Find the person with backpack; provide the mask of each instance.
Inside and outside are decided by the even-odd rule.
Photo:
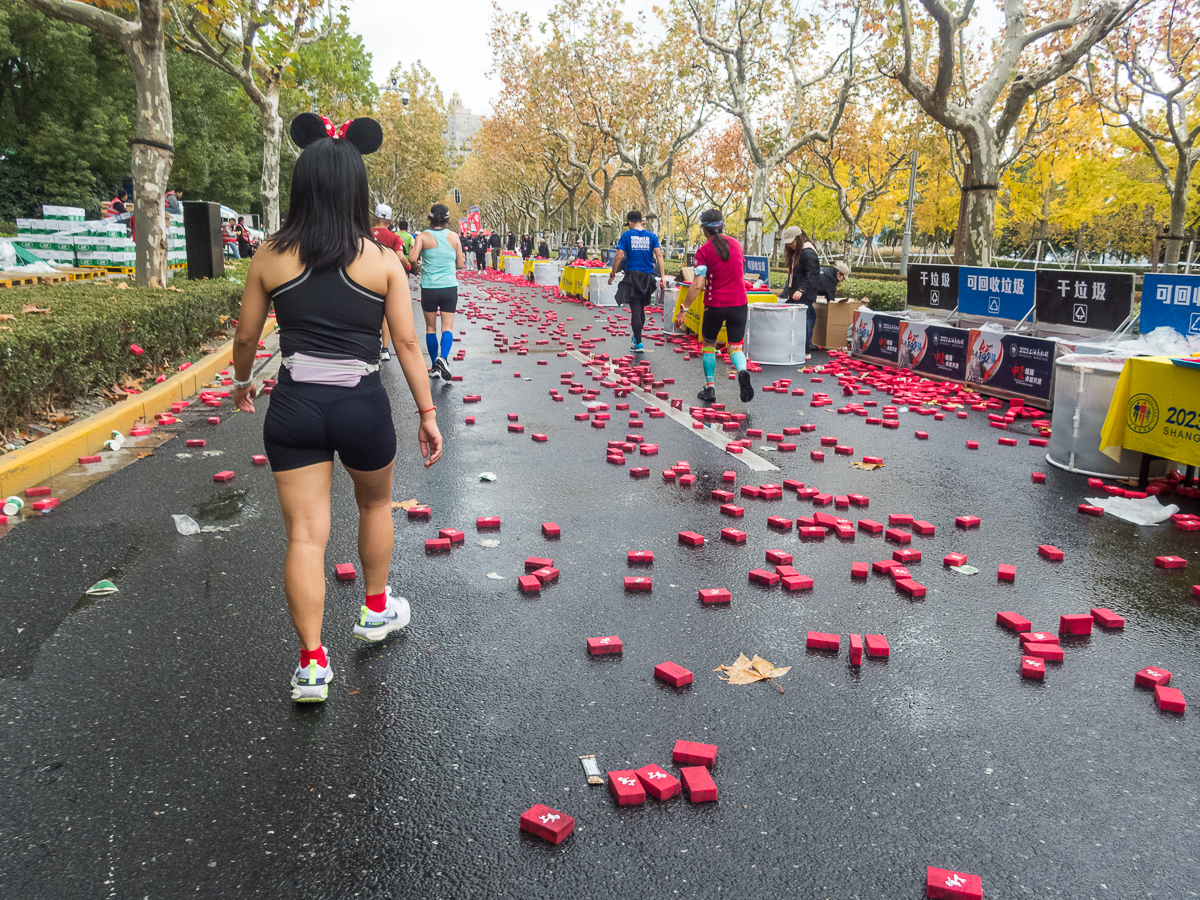
[[[497,232],[493,232],[489,240],[489,245],[491,252],[491,266],[493,270],[499,270],[499,260],[502,244],[501,235]]]

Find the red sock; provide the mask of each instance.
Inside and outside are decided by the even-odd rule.
[[[311,651],[301,648],[300,653],[300,664],[302,668],[307,667],[311,661],[315,660],[321,667],[326,667],[328,664],[325,648],[321,645],[315,650]]]
[[[378,613],[382,613],[386,607],[386,590],[382,592],[372,595],[367,595],[365,601],[366,606],[371,612]]]

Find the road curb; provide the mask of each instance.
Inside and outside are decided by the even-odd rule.
[[[139,421],[150,422],[157,413],[168,411],[172,403],[194,396],[215,374],[228,366],[234,340],[230,340],[184,370],[140,394],[135,395],[105,410],[17,450],[0,457],[0,496],[8,496],[35,485],[77,464],[78,458],[98,452],[114,430],[127,434],[130,428]],[[275,330],[275,319],[269,318],[263,330],[260,341]]]

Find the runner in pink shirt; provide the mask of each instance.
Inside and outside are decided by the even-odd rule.
[[[744,283],[744,255],[741,243],[723,234],[724,223],[722,213],[714,208],[701,214],[701,227],[708,240],[695,254],[695,275],[676,320],[676,325],[682,325],[683,312],[690,308],[697,294],[703,291],[705,308],[701,331],[703,345],[702,360],[706,386],[697,395],[700,400],[711,403],[715,398],[716,343],[722,327],[726,329],[730,359],[737,371],[741,400],[748,403],[755,396],[743,348],[748,312],[748,301]]]

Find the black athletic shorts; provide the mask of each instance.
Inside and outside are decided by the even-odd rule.
[[[346,467],[360,471],[375,471],[386,467],[395,457],[397,444],[389,400],[378,371],[367,375],[353,388],[295,382],[286,368],[280,368],[278,382],[271,394],[263,431],[265,451],[273,471],[284,471],[333,460],[336,453]]]
[[[457,304],[457,287],[448,287],[446,288],[421,288],[421,305],[424,312],[436,312],[455,313]]]
[[[727,307],[705,307],[701,329],[704,342],[710,344],[716,343],[722,326],[726,327],[728,343],[736,344],[744,342],[748,313],[748,305],[744,304],[739,306]]]
[[[626,270],[623,278],[617,287],[616,300],[619,305],[649,304],[654,297],[657,286],[657,280],[654,275],[638,270]]]

